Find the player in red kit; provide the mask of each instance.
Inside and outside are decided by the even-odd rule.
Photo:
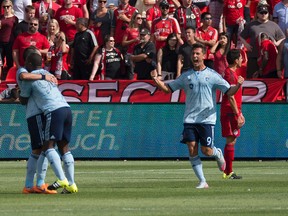
[[[167,1],[163,0],[159,5],[161,10],[161,17],[155,19],[152,23],[151,32],[152,40],[155,44],[157,50],[165,46],[166,40],[169,34],[174,33],[177,35],[178,42],[181,46],[183,44],[183,40],[181,38],[181,32],[180,27],[178,22],[175,18],[169,17],[168,13],[169,11],[169,5]]]
[[[241,111],[242,99],[242,89],[240,88],[234,96],[229,96],[225,94],[222,101],[221,106],[221,113],[220,118],[222,130],[222,136],[226,138],[226,144],[224,150],[224,156],[226,163],[226,167],[223,174],[223,179],[241,179],[242,177],[233,172],[233,165],[235,150],[236,139],[240,136],[240,128],[245,124],[245,119]],[[242,57],[240,49],[231,49],[227,54],[227,61],[229,65],[225,71],[224,79],[232,86],[237,84],[238,76],[236,72],[238,68],[240,68],[242,64]]]
[[[111,35],[114,36],[115,44],[115,46],[121,50],[122,51],[121,45],[123,40],[124,35],[129,24],[132,16],[137,9],[136,8],[129,5],[129,0],[120,0],[121,4],[119,6],[114,12],[113,20],[112,22]]]

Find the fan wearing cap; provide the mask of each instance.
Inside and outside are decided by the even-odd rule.
[[[156,49],[154,44],[150,39],[150,31],[145,28],[140,31],[140,43],[134,47],[133,55],[130,57],[133,62],[135,66],[134,71],[136,75],[137,73],[137,80],[151,80],[150,72],[154,70],[155,70],[156,66],[155,59],[156,61]]]
[[[267,5],[260,4],[257,8],[256,20],[252,21],[246,25],[244,29],[240,34],[239,38],[247,49],[247,55],[248,59],[247,66],[247,78],[252,78],[254,73],[259,70],[259,66],[257,62],[257,59],[259,55],[259,49],[257,43],[258,35],[262,32],[270,36],[276,46],[278,46],[285,38],[285,36],[279,25],[274,22],[269,20],[269,6]],[[249,40],[249,42],[246,41]]]
[[[159,5],[161,12],[161,17],[156,18],[152,23],[151,31],[152,37],[151,37],[153,42],[155,42],[157,51],[158,50],[166,45],[165,44],[167,38],[169,34],[174,33],[177,35],[178,42],[181,46],[183,44],[183,40],[181,38],[181,32],[180,27],[178,22],[175,18],[171,17],[169,17],[169,4],[166,0],[162,0]]]

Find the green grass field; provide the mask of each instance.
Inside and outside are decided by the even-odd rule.
[[[104,216],[108,215],[127,216],[156,216],[165,215],[178,216],[199,215],[203,216],[210,215],[288,215],[288,165],[286,161],[249,162],[237,161],[234,164],[235,171],[243,176],[243,180],[223,180],[221,174],[218,170],[215,161],[203,161],[205,175],[210,188],[203,190],[195,189],[197,181],[188,161],[75,161],[75,178],[80,192],[76,194],[54,195],[30,194],[26,195],[21,193],[24,183],[26,161],[20,161],[10,162],[0,161],[0,216],[12,215],[27,216],[58,215],[62,216],[71,215],[87,216],[94,215]],[[47,175],[47,182],[51,183],[55,178],[50,168]]]

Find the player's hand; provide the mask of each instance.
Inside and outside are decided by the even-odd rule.
[[[242,128],[245,123],[245,118],[242,113],[238,116],[237,123],[238,123],[238,127],[239,129]]]
[[[241,76],[239,76],[238,79],[238,84],[242,85],[244,81],[244,78]]]
[[[55,84],[58,85],[58,81],[56,77],[54,75],[50,74],[45,74],[45,80],[47,81]]]

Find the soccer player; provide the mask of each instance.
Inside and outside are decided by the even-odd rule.
[[[44,114],[45,123],[44,130],[44,142],[42,150],[43,150],[54,172],[58,179],[51,185],[47,187],[50,190],[56,190],[59,188],[64,188],[63,193],[75,193],[79,191],[74,181],[74,159],[69,149],[68,144],[71,138],[72,122],[72,113],[70,107],[56,85],[42,80],[38,80],[36,81],[24,81],[25,86],[22,90],[20,96],[20,100],[22,104],[26,104],[30,97],[35,100],[37,106]],[[26,69],[34,73],[41,74],[43,77],[50,73],[40,68],[42,65],[42,60],[40,54],[32,53],[27,58],[25,62]],[[54,147],[56,142],[64,164],[65,175],[61,165],[61,160]]]
[[[184,73],[174,81],[167,83],[165,83],[160,80],[155,72],[151,72],[151,75],[157,86],[163,91],[167,93],[173,92],[180,89],[184,90],[186,95],[184,119],[184,129],[182,134],[183,136],[181,142],[187,144],[189,152],[189,159],[196,176],[200,180],[197,189],[203,189],[209,187],[204,176],[201,159],[198,154],[198,148],[200,148],[203,154],[210,157],[215,157],[220,171],[224,172],[226,164],[221,149],[214,146],[214,129],[216,121],[216,102],[215,97],[217,89],[230,96],[235,94],[244,81],[243,77],[239,77],[236,85],[232,86],[215,71],[209,68],[204,65],[204,60],[206,53],[206,47],[202,44],[197,43],[193,45],[191,56],[193,65],[193,68]]]
[[[25,186],[22,191],[23,194],[38,193],[53,194],[58,193],[55,191],[51,191],[47,189],[47,186],[44,182],[48,165],[48,162],[45,156],[41,154],[42,150],[43,140],[43,114],[41,110],[37,107],[35,102],[31,97],[27,103],[26,112],[26,117],[28,126],[28,130],[30,135],[32,152],[29,157],[27,163],[27,168],[26,175]],[[44,78],[41,74],[30,74],[26,69],[21,67],[17,71],[17,75],[16,77],[20,90],[22,90],[24,86],[23,81],[26,80],[37,80],[44,79],[48,81],[54,81],[54,83],[57,83],[57,79],[52,75],[47,74]],[[30,53],[36,53],[40,54],[39,50],[35,47],[32,46],[25,49],[23,53],[23,57],[24,61]],[[34,186],[34,178],[36,171],[37,166],[37,177],[36,186]]]
[[[224,150],[224,156],[226,163],[226,169],[224,170],[223,177],[225,179],[241,179],[242,177],[233,172],[233,168],[232,164],[234,160],[234,156],[236,139],[240,136],[240,128],[244,125],[245,119],[241,111],[242,99],[242,89],[240,88],[234,96],[228,95],[224,95],[222,100],[221,107],[221,115],[220,119],[222,128],[222,136],[226,138],[226,144]],[[231,49],[227,54],[227,61],[229,65],[225,70],[224,79],[232,86],[236,86],[238,77],[236,70],[241,67],[242,63],[242,57],[240,49]]]

